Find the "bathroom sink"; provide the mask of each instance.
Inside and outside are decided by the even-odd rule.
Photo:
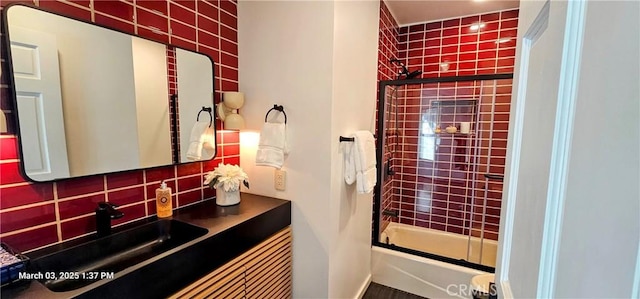
[[[32,260],[32,273],[42,273],[45,277],[39,280],[49,289],[55,292],[61,292],[73,290],[80,288],[102,279],[112,279],[115,273],[172,249],[206,234],[209,230],[175,220],[168,220],[162,219],[92,241]]]

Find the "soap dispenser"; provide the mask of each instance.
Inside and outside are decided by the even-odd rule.
[[[156,204],[157,214],[158,218],[162,218],[171,217],[173,212],[172,207],[171,188],[167,187],[166,182],[162,181],[160,188],[156,189]]]

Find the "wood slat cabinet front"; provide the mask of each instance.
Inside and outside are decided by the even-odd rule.
[[[238,298],[257,299],[267,298],[272,299],[281,299],[291,298],[291,228],[287,227],[233,260],[208,274],[204,277],[170,297],[171,298],[223,298],[234,299]]]

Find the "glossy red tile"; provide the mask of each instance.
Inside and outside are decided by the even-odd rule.
[[[160,31],[168,34],[168,20],[166,16],[160,15],[141,9],[136,10],[137,19],[137,23],[148,28],[148,29]]]
[[[196,0],[172,0],[170,1],[178,4],[190,10],[194,10],[195,12],[196,6]]]
[[[25,180],[20,173],[19,168],[19,162],[9,162],[7,163],[0,163],[0,184],[2,185],[16,183],[25,182]]]
[[[233,67],[237,67],[238,65],[238,60],[237,56],[230,55],[226,53],[221,53],[221,59],[220,63],[225,65]]]
[[[146,182],[149,183],[154,182],[158,182],[164,180],[170,180],[175,178],[174,166],[165,166],[167,167],[162,167],[149,169],[145,170],[146,178]]]
[[[517,18],[519,13],[519,10],[516,9],[516,10],[505,11],[501,12],[501,18],[504,19]]]
[[[133,23],[114,18],[99,13],[95,13],[95,23],[98,24],[130,34],[135,34],[135,27]]]
[[[181,192],[190,190],[195,188],[199,188],[203,186],[203,183],[204,179],[200,176],[194,176],[196,177],[191,177],[178,179],[178,191]]]
[[[237,132],[224,132],[223,134],[223,138],[222,140],[224,144],[230,144],[239,143],[240,141],[239,135],[241,135]]]
[[[129,3],[121,1],[112,1],[98,0],[94,2],[94,9],[99,12],[128,21],[134,22],[134,7]]]
[[[149,0],[136,0],[135,2],[137,6],[143,7],[150,10],[166,15],[168,14],[168,5],[167,1]]]
[[[175,3],[170,3],[169,12],[169,16],[172,21],[177,20],[183,23],[196,25],[195,24],[195,11],[188,9],[178,5],[173,4]],[[173,34],[175,34],[175,30],[173,25],[172,24]]]
[[[237,29],[237,18],[234,16],[224,11],[220,11],[220,23],[225,25],[228,26],[233,29]]]
[[[33,249],[41,247],[47,245],[55,243],[58,241],[57,230],[56,224],[43,227],[26,231],[21,233],[3,237],[2,242],[7,244],[11,247],[20,252],[24,252]]]
[[[36,184],[31,184],[12,187],[8,187],[0,188],[0,209],[5,209],[35,203],[48,201],[53,199],[53,187],[52,183],[34,183]]]
[[[223,25],[224,26],[220,26],[220,35],[221,37],[229,40],[232,42],[237,44],[238,40],[238,34],[237,30],[231,28],[227,26]]]
[[[75,196],[90,193],[104,191],[104,176],[99,175],[97,176],[85,177],[58,181],[56,185],[58,196],[58,198],[63,198]]]
[[[195,28],[172,20],[171,23],[171,33],[173,36],[177,36],[186,40],[187,41],[191,42],[195,42],[196,36],[196,32]]]
[[[141,202],[145,201],[145,197],[144,193],[145,191],[145,187],[139,187],[109,192],[108,193],[109,202],[120,206],[129,204],[137,202]],[[154,193],[155,196],[155,190]]]
[[[201,190],[199,190],[201,189],[195,190],[184,193],[179,194],[178,198],[179,206],[181,207],[190,204],[194,203],[201,200]]]
[[[0,160],[3,160],[18,159],[17,148],[17,140],[15,136],[12,136],[12,137],[5,138],[7,137],[0,138]]]
[[[202,163],[198,162],[194,162],[196,163],[191,163],[181,164],[177,166],[178,177],[197,174],[201,173],[202,169]]]
[[[200,45],[204,45],[213,48],[220,48],[220,43],[219,45],[220,40],[219,38],[206,32],[198,30],[198,42]]]
[[[87,214],[93,213],[97,207],[99,202],[105,202],[106,200],[104,194],[97,194],[99,195],[94,195],[75,199],[62,201],[58,201],[58,207],[61,220]]]
[[[139,35],[149,39],[155,41],[162,43],[169,43],[169,34],[153,29],[148,29],[144,27],[138,27],[138,33]]]
[[[55,212],[55,208],[53,203],[45,204],[45,205],[5,212],[0,213],[0,233],[4,233],[21,229],[23,229],[38,225],[54,222],[56,221]]]
[[[223,160],[225,164],[238,165],[240,165],[240,158],[239,156],[237,157],[224,157]]]
[[[181,48],[192,51],[197,52],[197,46],[194,40],[187,40],[178,36],[173,35],[175,36],[170,37],[170,43]]]
[[[232,15],[237,15],[237,3],[232,1],[226,0],[220,0],[220,4],[219,2],[221,9],[222,9]]]
[[[140,203],[132,206],[126,207],[121,207],[117,209],[124,213],[123,217],[118,219],[112,220],[112,225],[116,225],[131,221],[137,219],[146,217],[146,211],[144,203]]]
[[[219,20],[219,10],[213,5],[209,2],[201,1],[197,1],[197,4],[198,14],[206,17],[210,19],[215,21]]]
[[[44,9],[77,19],[87,21],[91,21],[91,13],[88,7],[81,8],[76,6],[71,5],[59,2],[49,1],[43,1],[39,2],[39,6]]]
[[[143,171],[138,170],[134,171],[123,172],[111,174],[106,175],[107,185],[107,189],[112,189],[135,185],[139,185],[144,183],[143,175]]]
[[[62,237],[63,241],[79,236],[90,233],[94,233],[96,230],[95,216],[88,216],[80,218],[63,222],[61,224],[61,229]]]

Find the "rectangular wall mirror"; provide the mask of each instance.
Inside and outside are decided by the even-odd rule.
[[[213,108],[213,61],[206,55],[189,51],[23,5],[10,5],[4,12],[8,49],[12,73],[11,80],[17,113],[19,149],[24,174],[33,181],[45,181],[147,168],[195,161],[186,157],[186,152],[192,140],[191,130],[199,113],[201,121],[210,121],[208,145],[203,148],[200,160],[212,159],[215,155],[215,123],[212,112],[199,112],[204,108]],[[177,98],[170,95],[170,84],[176,84]]]

